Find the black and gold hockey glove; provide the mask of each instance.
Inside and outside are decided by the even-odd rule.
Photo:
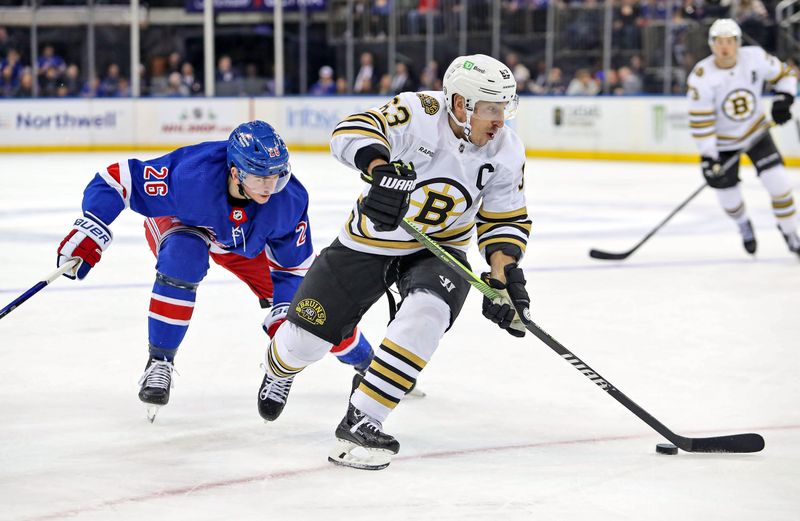
[[[374,225],[376,231],[392,231],[397,228],[408,210],[411,192],[415,189],[417,176],[412,163],[405,163],[401,161],[376,166],[372,169],[371,176],[362,176],[372,184],[370,191],[363,199],[360,206],[361,213],[367,216]]]
[[[772,118],[776,124],[781,125],[787,122],[791,119],[791,105],[793,104],[794,98],[793,94],[779,92],[774,95],[771,112]]]
[[[491,277],[489,273],[484,273],[480,276],[487,284],[501,293],[501,298],[491,300],[484,295],[483,302],[483,315],[513,336],[524,337],[526,329],[525,325],[531,322],[530,313],[530,298],[525,287],[526,282],[523,270],[513,263],[504,267],[506,278],[506,284]]]

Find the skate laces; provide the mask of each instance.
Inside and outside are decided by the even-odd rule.
[[[355,434],[361,426],[375,434],[381,434],[382,423],[363,413],[357,409],[355,409],[355,417],[358,421],[350,428],[350,432]]]
[[[153,359],[138,382],[139,386],[143,385],[147,388],[156,388],[167,389],[174,385],[171,378],[172,371],[175,371],[174,366],[171,362],[164,360],[159,360]]]
[[[259,394],[260,400],[266,400],[268,399],[282,403],[286,403],[287,398],[291,387],[294,376],[286,378],[278,378],[271,375],[266,369],[265,365],[261,363],[261,368],[265,370],[266,375],[264,384]]]

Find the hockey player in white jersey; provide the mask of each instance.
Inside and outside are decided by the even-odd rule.
[[[516,82],[507,66],[485,54],[458,57],[448,68],[443,79],[443,92],[403,92],[382,106],[349,116],[333,130],[331,152],[341,163],[359,171],[366,184],[337,239],[315,261],[293,299],[287,321],[278,330],[266,353],[268,376],[287,385],[305,367],[319,359],[396,282],[402,300],[363,379],[356,378],[346,414],[335,431],[338,442],[328,458],[333,463],[364,469],[383,469],[400,449],[397,440],[383,431],[382,423],[410,390],[464,304],[470,286],[398,226],[405,216],[467,266],[466,251],[474,235],[491,269],[483,278],[507,296],[494,302],[484,299],[482,314],[516,337],[524,336],[529,304],[523,272],[517,265],[524,252],[531,225],[526,208],[523,173],[526,150],[516,133],[505,125],[517,108]],[[274,403],[274,408],[279,411],[284,403]]]
[[[777,124],[783,124],[791,119],[791,107],[797,87],[797,76],[789,66],[756,46],[741,47],[741,30],[734,20],[721,18],[711,25],[708,41],[713,54],[696,64],[688,80],[689,117],[692,134],[700,151],[702,172],[709,186],[714,188],[722,208],[738,224],[745,250],[751,254],[755,254],[757,246],[752,224],[747,214],[739,185],[739,161],[723,173],[721,165],[757,140],[747,153],[755,166],[760,180],[771,196],[773,211],[780,231],[790,251],[800,255],[800,241],[796,229],[795,205],[789,181],[782,158],[767,130],[771,123],[765,114],[762,92],[764,82],[771,84],[775,93],[771,109],[772,120]]]

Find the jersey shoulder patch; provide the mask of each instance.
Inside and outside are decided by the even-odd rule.
[[[419,99],[423,109],[426,114],[430,115],[434,115],[438,112],[440,108],[440,104],[438,100],[431,96],[426,94],[418,93],[416,94]]]
[[[693,74],[699,78],[703,76],[704,74],[704,70],[702,66],[696,66],[692,72],[692,74]]]

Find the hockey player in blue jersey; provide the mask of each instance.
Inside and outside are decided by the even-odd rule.
[[[145,234],[151,249],[157,258],[156,273],[149,309],[149,357],[140,382],[139,399],[148,406],[148,418],[153,421],[158,408],[168,403],[176,354],[189,326],[198,286],[209,269],[209,257],[245,282],[258,297],[262,308],[272,308],[262,324],[270,338],[286,318],[289,305],[299,284],[315,257],[307,215],[308,195],[300,181],[292,175],[287,147],[273,127],[263,121],[254,121],[237,126],[227,141],[207,142],[180,148],[161,157],[145,161],[134,159],[118,162],[97,173],[85,190],[82,206],[83,213],[58,248],[58,266],[75,257],[81,262],[64,275],[72,279],[84,279],[114,239],[109,226],[126,207],[146,217]],[[372,359],[371,346],[357,329],[331,350],[340,360],[363,371]],[[259,394],[259,411],[266,420],[274,419],[261,406],[262,400],[285,401],[288,394],[266,377]]]

